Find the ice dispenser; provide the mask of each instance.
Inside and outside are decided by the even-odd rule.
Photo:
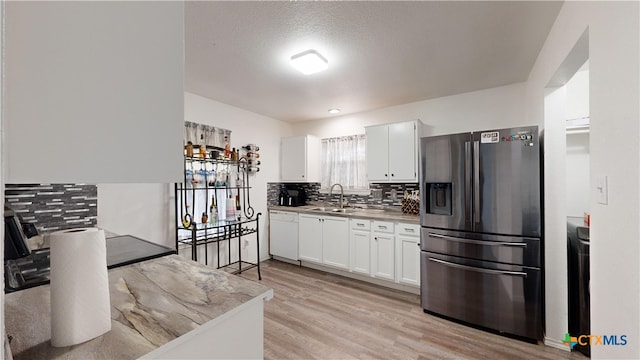
[[[441,215],[452,215],[452,183],[427,183],[426,186],[427,190],[426,213]]]

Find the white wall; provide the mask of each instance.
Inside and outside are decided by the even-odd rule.
[[[592,216],[591,239],[591,333],[597,335],[626,335],[630,341],[624,346],[592,346],[592,358],[640,358],[640,294],[639,229],[640,151],[637,141],[627,141],[640,135],[640,97],[639,82],[640,76],[639,37],[640,15],[639,2],[565,2],[532,70],[527,85],[527,119],[532,122],[545,117],[544,95],[548,83],[585,30],[589,31],[589,65],[591,136],[590,140],[591,170],[590,208]],[[566,332],[565,320],[546,317],[547,336],[549,340],[559,340],[558,335]],[[605,174],[609,179],[609,205],[598,204],[596,200],[596,180]],[[556,288],[557,292],[547,289],[546,297],[547,305],[567,300],[563,297],[566,289]],[[547,281],[556,277],[566,279],[566,273],[556,266],[557,273],[549,271],[555,258],[546,258]],[[566,243],[566,235],[556,238],[547,232],[546,243],[547,247]],[[544,157],[546,162],[564,161],[564,153]]]
[[[419,119],[426,125],[423,129],[423,136],[511,127],[525,125],[542,125],[541,119],[528,122],[524,115],[525,83],[520,83],[511,85],[417,102],[365,112],[320,120],[294,124],[294,130],[297,135],[310,134],[323,138],[364,133],[365,126]]]
[[[175,230],[173,194],[173,185],[152,183],[150,184],[98,184],[98,207],[97,226],[120,235],[131,235],[175,249]]]
[[[181,178],[184,63],[184,16],[182,2],[73,2],[30,2],[8,1],[1,4],[6,7],[4,60],[5,72],[5,140],[3,150],[6,183],[32,183],[171,182]]]
[[[589,132],[568,132],[566,136],[566,166],[565,170],[566,178],[566,204],[567,208],[566,212],[567,216],[575,216],[582,217],[585,212],[589,212],[590,180],[590,171],[589,164],[590,160],[589,151]]]
[[[588,62],[566,83],[567,91],[567,110],[566,119],[577,119],[584,118],[589,116],[589,77]]]
[[[256,213],[262,212],[260,233],[261,245],[261,259],[268,258],[267,237],[267,182],[279,182],[279,149],[281,137],[291,136],[292,132],[290,124],[263,116],[193,94],[184,92],[185,109],[184,120],[223,128],[231,130],[231,147],[238,147],[251,143],[260,146],[260,171],[250,177],[251,190],[250,195],[251,203]],[[98,226],[119,234],[130,234],[147,240],[175,248],[175,198],[172,184],[98,184]],[[256,257],[252,247],[247,250],[249,255]]]
[[[267,182],[279,182],[279,160],[280,138],[293,135],[290,124],[215,101],[191,93],[185,92],[185,121],[189,121],[224,128],[232,131],[231,136],[231,147],[239,147],[251,143],[260,146],[260,171],[250,177],[251,190],[250,195],[252,205],[256,213],[262,213],[260,234],[261,250],[260,258],[265,260],[268,256],[267,241],[268,237],[267,216]]]
[[[565,124],[566,116],[566,86],[555,89],[550,89],[544,100],[545,118],[544,141],[544,168],[545,234],[544,238],[545,286],[545,343],[556,347],[565,348],[560,342],[568,328],[568,296],[567,273],[567,256],[566,205],[567,201],[565,172],[566,166],[565,150],[566,146]]]

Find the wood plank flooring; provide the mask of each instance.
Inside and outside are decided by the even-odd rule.
[[[274,289],[274,298],[265,304],[264,333],[265,359],[529,359],[588,359],[579,353],[564,351],[542,345],[536,345],[479,330],[424,313],[421,307],[419,296],[335,275],[274,260],[261,263],[263,284]],[[240,275],[245,278],[257,281],[257,274],[254,268]]]

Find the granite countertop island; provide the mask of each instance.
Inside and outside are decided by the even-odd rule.
[[[241,357],[245,358],[262,357],[263,301],[273,298],[273,290],[262,285],[194,262],[176,254],[109,270],[112,329],[104,335],[81,344],[62,348],[55,348],[50,345],[50,285],[45,285],[5,295],[5,325],[7,335],[11,337],[11,349],[15,359],[134,359],[143,356],[150,358],[193,357]],[[254,352],[242,353],[243,348],[254,348]],[[234,316],[240,320],[234,322]]]

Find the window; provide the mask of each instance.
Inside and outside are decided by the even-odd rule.
[[[355,190],[364,190],[369,188],[366,173],[366,137],[363,133],[359,135],[347,136],[326,139],[322,139],[322,170],[321,189],[329,189],[332,184],[339,183],[346,189]]]

